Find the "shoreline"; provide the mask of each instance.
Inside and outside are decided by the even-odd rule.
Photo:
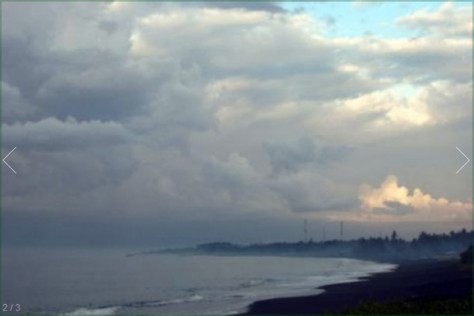
[[[410,303],[429,302],[439,300],[456,300],[470,298],[472,312],[472,268],[468,266],[462,266],[458,260],[425,260],[399,264],[393,271],[374,273],[367,277],[363,277],[354,282],[327,285],[316,288],[324,291],[319,294],[296,297],[277,298],[257,301],[249,305],[246,312],[241,315],[280,315],[311,314],[315,315],[322,314],[339,314],[355,309],[363,303],[378,303],[382,304],[396,302]]]

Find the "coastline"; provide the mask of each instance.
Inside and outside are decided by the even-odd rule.
[[[378,303],[405,302],[413,303],[465,299],[469,297],[472,311],[472,268],[460,264],[458,260],[425,260],[400,264],[394,271],[377,273],[354,282],[328,285],[320,287],[324,292],[316,295],[297,297],[279,298],[257,301],[249,305],[247,311],[244,315],[270,315],[311,314],[315,315],[322,314],[338,314],[350,311],[364,303]]]

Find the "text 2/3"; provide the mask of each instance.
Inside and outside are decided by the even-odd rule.
[[[21,305],[19,304],[2,304],[2,311],[5,312],[20,312],[21,310]]]

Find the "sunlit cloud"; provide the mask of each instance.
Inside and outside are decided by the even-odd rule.
[[[335,216],[335,218],[355,221],[376,222],[462,222],[467,223],[472,220],[472,202],[452,201],[442,197],[438,198],[433,197],[429,194],[425,193],[419,188],[411,190],[405,186],[399,184],[397,177],[393,175],[389,175],[377,188],[367,184],[362,184],[359,189],[359,195],[360,205],[359,209],[349,214]]]

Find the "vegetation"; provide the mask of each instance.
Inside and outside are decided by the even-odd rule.
[[[416,238],[410,241],[401,239],[395,231],[388,237],[374,237],[343,241],[339,240],[333,240],[321,242],[307,241],[260,244],[241,245],[225,242],[219,242],[203,244],[193,248],[170,249],[159,252],[170,253],[213,254],[222,255],[270,255],[293,256],[324,257],[346,257],[377,261],[396,262],[415,259],[421,259],[439,257],[458,257],[460,253],[472,244],[473,232],[464,229],[458,232],[451,232],[447,234],[431,234],[423,232]],[[470,254],[465,254],[466,258],[470,256],[472,261],[472,248]],[[152,251],[147,253],[156,253]]]
[[[470,245],[465,251],[461,253],[460,258],[461,256],[461,262],[464,264],[472,264],[473,262],[473,258],[472,245]]]

